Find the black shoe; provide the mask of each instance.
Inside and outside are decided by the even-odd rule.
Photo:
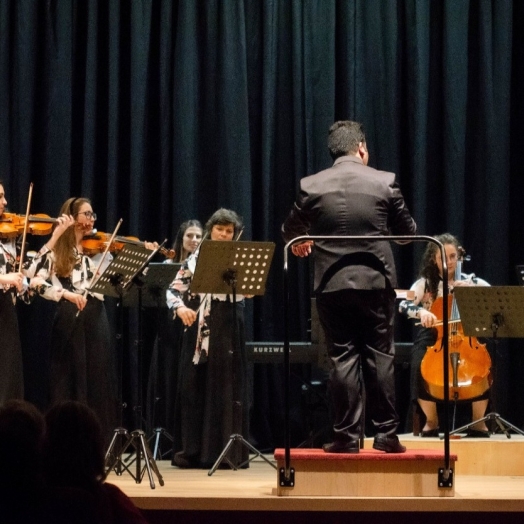
[[[359,453],[359,441],[350,441],[345,443],[339,442],[335,442],[323,445],[324,452],[329,453],[347,453],[354,454]]]
[[[379,433],[374,437],[373,448],[388,453],[403,453],[406,451],[406,447],[402,445],[399,441],[398,436],[394,435],[389,436],[384,434]]]
[[[420,434],[421,437],[439,437],[439,429],[438,427],[433,429],[427,430],[422,430]]]
[[[198,466],[197,462],[186,456],[183,451],[175,453],[172,460],[172,465],[184,469],[195,468],[199,467]]]
[[[479,430],[474,429],[472,428],[468,428],[466,432],[466,437],[477,438],[488,438],[491,436],[490,435],[489,431]]]

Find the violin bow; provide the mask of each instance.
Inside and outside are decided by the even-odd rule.
[[[113,242],[120,227],[123,221],[122,217],[117,224],[108,243],[102,256],[94,272],[90,282],[84,289],[82,295],[85,297],[89,291],[89,290],[96,282],[96,278],[101,267],[109,251],[110,247]],[[75,316],[78,317],[82,310],[78,310]]]
[[[29,188],[29,190],[26,211],[22,240],[19,263],[18,272],[22,271],[23,262],[25,251],[25,247],[29,222],[30,209],[32,197],[33,188],[33,184],[31,181]]]
[[[122,223],[124,219],[120,218],[112,234],[108,243],[98,264],[91,280],[88,286],[84,289],[84,294],[96,283],[96,279],[98,274],[101,267],[113,242]]]

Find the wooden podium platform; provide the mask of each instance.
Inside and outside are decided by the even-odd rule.
[[[320,449],[291,449],[291,466],[295,471],[295,484],[292,488],[279,486],[277,471],[277,482],[276,495],[285,497],[304,496],[341,497],[454,497],[454,486],[446,489],[438,485],[438,470],[444,466],[444,454],[442,450],[407,449],[406,453],[396,454],[389,454],[371,449],[363,449],[357,454],[329,454]],[[284,467],[284,449],[276,449],[274,455],[279,469]],[[450,469],[454,471],[457,455],[450,455]]]
[[[457,455],[459,459],[456,465],[455,471],[456,475],[508,476],[524,476],[524,436],[512,434],[510,440],[503,434],[497,434],[487,438],[467,438],[463,435],[455,438],[450,438],[450,452]],[[401,442],[410,450],[422,449],[443,450],[443,440],[436,438],[425,438],[409,435],[400,435]],[[373,438],[365,438],[365,447],[371,447]]]

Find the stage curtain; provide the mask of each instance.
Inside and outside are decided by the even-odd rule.
[[[149,240],[172,241],[179,224],[190,217],[205,221],[217,207],[230,207],[243,215],[246,225],[243,240],[276,241],[277,247],[265,297],[248,303],[248,338],[255,340],[283,340],[283,320],[281,224],[293,202],[300,178],[331,165],[326,148],[326,131],[335,119],[357,119],[365,124],[372,166],[397,173],[407,202],[423,234],[455,233],[473,259],[464,267],[496,285],[516,284],[514,265],[524,261],[522,193],[523,135],[524,5],[516,0],[204,0],[7,0],[0,2],[0,173],[12,211],[23,211],[30,181],[35,182],[33,211],[54,215],[68,196],[89,195],[99,216],[97,229],[110,232],[119,218],[125,219],[120,232]],[[291,339],[307,340],[311,280],[309,262],[290,260]],[[524,393],[515,369],[522,369],[521,352],[500,346],[498,381],[510,397]],[[408,287],[416,277],[422,246],[395,247],[401,286]],[[274,413],[281,413],[274,371],[256,365],[254,405],[258,395],[275,396]],[[28,339],[25,344],[32,395],[43,393],[45,386],[31,364],[38,350]],[[23,310],[34,330],[42,322],[35,305]],[[522,425],[524,411],[513,404],[509,418]],[[399,320],[399,338],[410,339],[411,328]],[[257,437],[264,444],[276,441],[271,434]],[[504,414],[508,404],[497,407]]]

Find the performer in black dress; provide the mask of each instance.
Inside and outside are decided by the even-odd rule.
[[[174,428],[174,408],[178,381],[177,381],[183,331],[184,327],[180,319],[173,310],[161,308],[156,313],[157,334],[153,348],[148,381],[148,404],[149,426],[155,428],[163,428],[171,434]],[[176,256],[172,259],[166,259],[165,264],[174,263],[181,264],[196,250],[202,238],[203,228],[198,220],[192,219],[183,222],[179,227],[173,246]],[[169,291],[166,298],[170,298]]]
[[[10,399],[23,399],[24,395],[23,365],[18,320],[15,306],[17,297],[27,303],[31,302],[31,297],[28,291],[28,282],[24,275],[24,270],[20,271],[17,267],[19,252],[16,241],[16,232],[12,233],[16,228],[10,228],[8,233],[4,231],[6,237],[0,237],[0,324],[1,328],[0,341],[0,406]],[[71,225],[72,221],[69,217],[64,216],[58,219],[54,234],[50,242],[59,237],[61,233]],[[0,180],[0,218],[4,217],[7,206],[3,184]]]
[[[98,266],[91,258],[83,254],[81,239],[92,231],[96,217],[88,198],[69,198],[62,206],[61,213],[74,217],[74,226],[66,230],[55,242],[44,245],[35,258],[30,269],[31,279],[30,286],[44,298],[58,302],[51,335],[50,398],[51,404],[66,400],[76,400],[86,403],[96,412],[101,421],[105,439],[110,439],[112,429],[116,426],[118,412],[116,358],[110,332],[103,296],[84,291],[91,283]]]
[[[24,393],[22,355],[19,333],[18,322],[15,305],[16,301],[16,293],[24,291],[24,275],[16,269],[17,255],[16,238],[0,238],[0,324],[1,328],[0,341],[0,407],[9,399],[23,399]],[[0,181],[0,218],[4,215],[7,205],[3,184]]]
[[[191,294],[190,288],[198,257],[196,252],[186,260],[169,290],[168,305],[182,321],[186,327],[183,337],[181,358],[179,365],[179,381],[175,406],[175,423],[173,464],[181,468],[207,468],[213,465],[226,445],[233,431],[233,400],[240,400],[243,405],[241,427],[235,429],[247,438],[249,432],[248,395],[246,384],[246,360],[244,334],[244,297],[236,294],[236,330],[233,322],[235,317],[231,301],[231,295],[214,295],[196,296]],[[237,238],[242,228],[241,218],[232,210],[220,209],[211,216],[205,227],[208,239],[216,241],[230,241]],[[248,467],[248,449],[235,443],[228,458],[237,466]],[[240,351],[240,369],[233,369],[233,351]],[[240,399],[234,399],[234,378],[236,378]],[[236,332],[239,339],[233,339]]]

